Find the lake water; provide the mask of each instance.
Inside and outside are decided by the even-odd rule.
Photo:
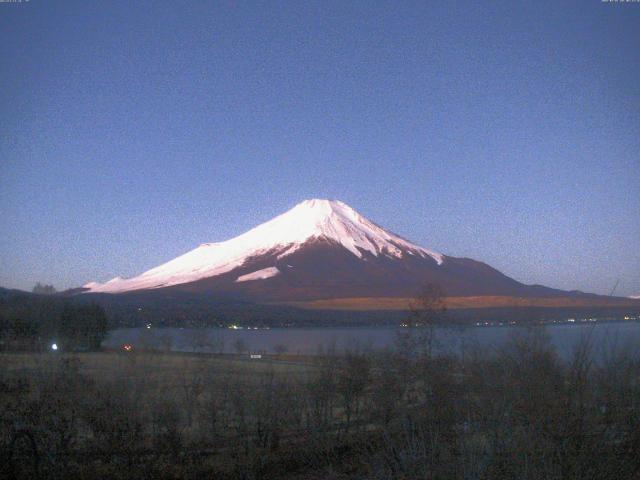
[[[132,344],[135,350],[149,347],[180,352],[190,352],[235,353],[241,344],[246,351],[261,353],[274,353],[281,349],[293,354],[313,355],[322,352],[333,351],[340,353],[350,350],[392,349],[396,344],[398,333],[408,332],[406,328],[390,326],[364,327],[273,328],[269,329],[228,329],[218,328],[196,329],[166,328],[139,328],[117,329],[110,332],[103,343],[103,347],[120,349],[123,344]],[[623,322],[572,324],[554,324],[543,327],[561,356],[567,358],[581,339],[589,335],[597,353],[607,352],[619,348],[629,348],[637,355],[640,351],[640,321],[623,321]],[[500,348],[512,335],[526,333],[526,326],[489,326],[485,327],[470,327],[461,331],[440,328],[437,333],[439,350],[458,351],[462,348]]]

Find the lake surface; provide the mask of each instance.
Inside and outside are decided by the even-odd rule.
[[[413,329],[391,326],[374,326],[370,327],[340,327],[248,329],[207,328],[202,329],[160,328],[139,328],[117,329],[110,332],[103,343],[103,347],[120,349],[123,344],[132,344],[134,349],[153,348],[182,352],[234,353],[239,349],[259,353],[274,353],[281,349],[293,354],[311,355],[331,351],[342,353],[349,350],[395,349],[398,335]],[[581,324],[553,324],[542,327],[561,356],[568,359],[576,345],[587,335],[594,345],[594,351],[601,354],[622,348],[630,349],[634,355],[640,354],[640,321],[623,321],[610,323],[592,322]],[[463,330],[437,329],[437,348],[441,351],[459,352],[462,348],[467,349],[476,347],[493,349],[498,348],[514,335],[526,334],[527,326],[487,326],[483,327],[470,327]]]

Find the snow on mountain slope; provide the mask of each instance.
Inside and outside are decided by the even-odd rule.
[[[177,258],[130,279],[115,278],[103,284],[94,282],[83,285],[87,291],[114,293],[145,289],[152,289],[193,282],[226,273],[244,264],[248,258],[267,253],[277,253],[277,258],[282,258],[294,252],[307,242],[316,239],[328,239],[342,246],[358,258],[362,258],[365,252],[377,256],[381,255],[398,258],[408,255],[431,258],[440,266],[444,260],[443,255],[418,246],[376,225],[342,202],[315,199],[304,201],[285,213],[235,238],[219,243],[206,243]],[[259,278],[268,278],[278,273],[268,269],[239,277],[237,281],[253,280]],[[259,277],[266,273],[271,275]]]
[[[279,269],[276,267],[268,267],[263,269],[247,274],[240,276],[236,279],[236,282],[242,282],[256,280],[262,280],[268,278],[274,277],[280,273]]]
[[[633,295],[628,298],[636,299],[640,299],[640,294],[636,295]]]

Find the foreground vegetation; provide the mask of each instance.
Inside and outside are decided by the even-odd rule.
[[[568,364],[560,361],[542,331],[532,330],[512,338],[502,350],[490,352],[466,348],[463,357],[430,356],[431,339],[423,336],[429,330],[409,329],[394,352],[354,352],[338,357],[329,354],[307,359],[280,357],[251,361],[245,357],[145,353],[1,354],[0,417],[1,475],[10,478],[222,478],[511,479],[633,479],[640,473],[640,363],[632,352],[615,351],[596,361],[591,354],[587,337]]]

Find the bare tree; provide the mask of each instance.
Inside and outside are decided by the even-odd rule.
[[[360,412],[361,400],[369,382],[370,370],[370,362],[367,356],[360,354],[353,354],[348,352],[345,358],[344,366],[338,377],[338,391],[341,397],[345,415],[345,431],[348,432],[353,418],[358,419]]]
[[[214,344],[213,339],[210,331],[205,329],[193,329],[186,332],[188,343],[194,353],[209,351],[213,350]]]
[[[376,373],[371,391],[372,409],[371,414],[382,423],[385,429],[397,415],[402,406],[408,384],[403,362],[388,353],[385,353],[375,360],[377,360],[374,367]]]
[[[170,334],[165,334],[161,335],[159,340],[160,340],[161,345],[164,352],[171,352],[172,348],[173,340]]]
[[[241,338],[237,338],[234,342],[234,349],[238,355],[246,352],[248,347],[247,346],[245,341]]]
[[[278,344],[273,347],[274,352],[278,355],[282,355],[286,353],[288,351],[288,347],[286,345],[282,344]]]
[[[399,351],[403,352],[407,355],[421,354],[429,358],[433,356],[436,339],[436,328],[445,324],[445,316],[446,310],[443,290],[437,285],[428,283],[423,285],[416,296],[409,304],[409,314],[405,322],[406,330],[399,332],[396,338],[396,345]]]
[[[225,340],[224,329],[220,328],[216,328],[210,331],[211,347],[213,351],[221,355],[224,351],[225,344]]]
[[[198,406],[199,399],[204,389],[204,378],[205,370],[204,365],[193,362],[185,362],[185,366],[182,370],[180,378],[180,383],[184,410],[186,414],[187,424],[190,428],[193,423],[194,413]]]

